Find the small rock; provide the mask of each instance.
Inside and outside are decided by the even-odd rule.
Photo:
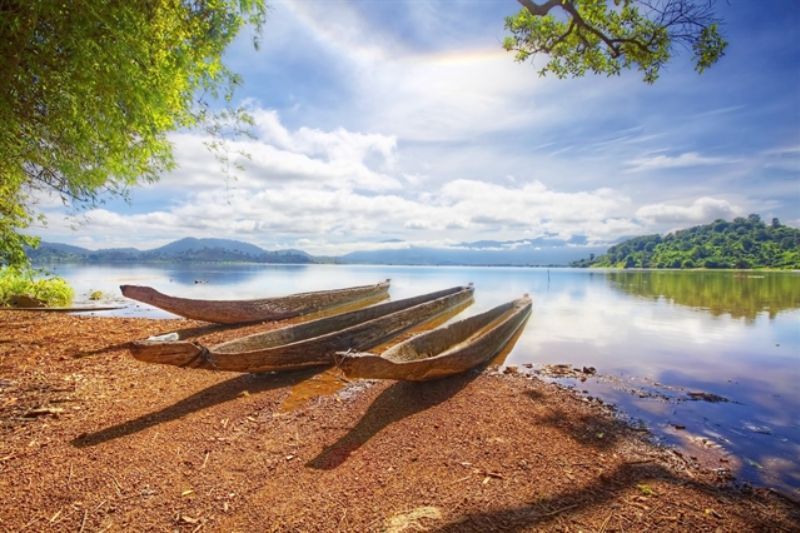
[[[688,392],[687,395],[691,400],[698,401],[705,401],[713,403],[724,402],[730,402],[727,398],[711,393],[703,392]]]
[[[518,375],[519,373],[518,367],[514,365],[508,365],[503,371],[503,373],[509,375]]]

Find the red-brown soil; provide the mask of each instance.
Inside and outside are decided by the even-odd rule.
[[[237,375],[150,365],[134,361],[124,344],[132,340],[198,324],[193,322],[82,317],[5,311],[0,317],[0,530],[110,531],[123,530],[244,531],[490,531],[494,530],[645,531],[799,531],[799,506],[766,490],[741,491],[727,486],[712,472],[694,468],[673,452],[648,444],[642,434],[614,419],[606,409],[532,377],[481,372],[426,384],[345,382],[333,372],[304,371],[275,375]]]

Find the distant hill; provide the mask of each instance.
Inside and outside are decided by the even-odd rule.
[[[269,263],[313,263],[313,258],[304,252],[297,250],[266,251],[257,246],[237,240],[184,238],[161,247],[143,251],[133,248],[102,249],[94,251],[66,244],[42,242],[38,248],[26,250],[32,263],[136,263],[159,262],[246,262]]]
[[[730,222],[719,219],[712,223],[670,233],[664,236],[654,235],[636,237],[613,246],[603,255],[574,262],[572,266],[589,267],[642,268],[735,268],[739,269],[762,268],[800,269],[800,229],[782,225],[778,219],[773,219],[770,225],[765,224],[758,215],[752,214],[745,218],[739,217]]]
[[[451,248],[417,247],[391,248],[353,252],[342,256],[316,257],[300,250],[291,249],[274,251],[267,251],[255,245],[237,240],[185,238],[154,249],[140,250],[133,248],[120,248],[93,250],[58,243],[42,242],[38,248],[26,250],[32,262],[40,264],[65,263],[133,263],[212,262],[301,263],[387,264],[406,265],[501,265],[520,266],[537,265],[541,266],[566,265],[590,253],[602,253],[606,247],[586,246],[581,239],[566,241],[551,237],[512,241],[494,241],[488,240],[462,243]],[[392,239],[384,244],[402,244],[402,240]]]
[[[346,263],[424,265],[499,265],[520,266],[535,265],[539,266],[566,265],[590,253],[602,253],[606,247],[573,246],[566,242],[553,239],[534,239],[522,241],[478,241],[471,243],[462,243],[457,247],[450,248],[414,247],[353,252],[339,257],[337,262]]]
[[[191,237],[187,237],[149,251],[149,253],[159,255],[179,255],[185,253],[194,253],[200,250],[208,249],[221,250],[232,253],[256,256],[264,252],[264,250],[257,246],[249,243],[234,240],[210,238],[200,239]]]

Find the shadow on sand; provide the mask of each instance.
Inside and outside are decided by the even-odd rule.
[[[601,474],[593,481],[576,489],[564,491],[551,496],[514,506],[466,514],[455,521],[432,530],[439,532],[488,531],[514,531],[532,528],[548,529],[557,527],[558,521],[587,509],[608,504],[620,497],[622,492],[631,488],[646,487],[648,482],[658,481],[681,487],[696,494],[703,493],[722,501],[729,499],[762,502],[763,497],[718,487],[683,477],[658,464],[627,463],[606,474]],[[752,531],[788,531],[786,517],[777,515],[761,518],[751,517]],[[636,531],[636,525],[618,518],[614,519],[613,507],[609,509],[606,525],[609,529],[630,528]],[[669,530],[681,530],[681,512],[674,516],[667,517],[662,526]],[[791,516],[790,521],[800,516]],[[565,527],[563,523],[557,529]]]
[[[460,375],[428,382],[396,382],[380,393],[357,424],[333,444],[324,448],[317,456],[306,463],[307,467],[324,470],[334,469],[344,463],[352,453],[358,449],[384,428],[406,417],[422,412],[447,400],[459,392],[480,375],[481,368]]]
[[[383,429],[393,423],[442,403],[452,397],[467,386],[486,369],[502,366],[511,351],[522,334],[524,327],[520,327],[514,335],[492,359],[464,373],[426,382],[396,382],[380,393],[357,424],[352,429],[333,444],[324,448],[317,456],[306,463],[306,467],[324,470],[334,469],[344,463],[350,455]]]
[[[294,385],[326,369],[324,368],[314,368],[276,374],[244,374],[206,388],[166,408],[102,430],[75,438],[70,442],[75,446],[80,448],[92,446],[133,434],[162,423],[178,419],[184,416],[237,398],[245,391],[252,395],[266,391]]]

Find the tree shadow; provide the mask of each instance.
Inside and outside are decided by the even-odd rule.
[[[523,392],[524,395],[530,397],[528,398],[537,401],[542,399],[546,397],[547,396],[543,393],[537,390],[533,389],[528,389]]]
[[[243,374],[204,389],[168,407],[95,432],[79,436],[72,440],[71,444],[80,448],[88,447],[133,434],[162,423],[178,419],[188,414],[208,408],[237,398],[245,391],[252,394],[294,385],[324,370],[324,368],[313,368],[295,371],[271,374]]]
[[[606,504],[619,497],[623,491],[635,486],[640,488],[643,496],[654,490],[645,483],[657,480],[717,498],[722,497],[741,501],[745,499],[756,501],[765,499],[759,496],[700,482],[682,477],[658,464],[627,463],[620,466],[608,474],[602,474],[594,481],[576,490],[565,491],[532,502],[494,510],[471,513],[433,530],[438,532],[489,531],[505,530],[512,531],[533,527],[548,528],[549,523],[562,517],[578,513],[582,510]],[[786,511],[788,516],[785,520],[771,511],[767,517],[753,518],[754,531],[786,530],[788,524],[799,517],[798,510]],[[680,528],[681,524],[676,523],[671,526]]]
[[[353,452],[358,449],[384,428],[404,418],[426,410],[447,400],[459,392],[480,375],[483,367],[479,367],[463,374],[426,382],[396,382],[380,393],[357,424],[333,444],[324,448],[317,456],[306,463],[307,467],[323,470],[331,470],[343,464]]]
[[[619,421],[591,414],[579,415],[569,414],[560,409],[556,408],[548,415],[535,419],[536,422],[555,428],[581,444],[602,450],[606,450],[614,447],[620,439],[626,435],[626,425]]]

